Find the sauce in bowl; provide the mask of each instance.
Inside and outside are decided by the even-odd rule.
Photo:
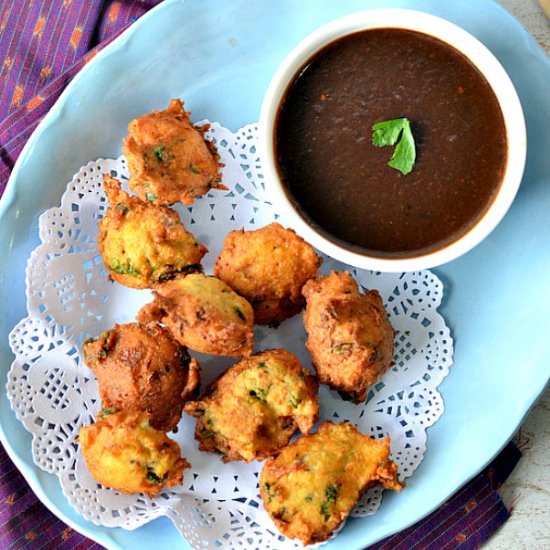
[[[464,55],[442,41],[419,32],[395,28],[378,28],[347,35],[331,43],[313,56],[298,72],[283,95],[274,126],[274,151],[278,170],[288,196],[304,219],[327,237],[352,250],[365,251],[376,257],[413,257],[438,250],[460,238],[482,218],[498,192],[507,164],[507,146],[504,120],[497,98],[483,75]],[[405,176],[387,165],[393,148],[372,146],[372,127],[374,123],[402,117],[410,119],[418,156],[413,171]]]

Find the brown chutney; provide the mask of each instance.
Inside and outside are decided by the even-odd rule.
[[[274,127],[275,156],[280,175],[290,199],[304,218],[327,237],[354,250],[380,257],[411,257],[435,251],[460,238],[484,215],[500,187],[507,161],[507,143],[503,116],[496,97],[483,75],[464,55],[442,41],[415,31],[389,28],[361,31],[334,41],[312,57],[300,70],[283,96]],[[418,156],[413,171],[405,176],[387,165],[394,148],[372,146],[372,127],[374,123],[402,117],[410,119]]]

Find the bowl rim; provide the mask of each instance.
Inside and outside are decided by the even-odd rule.
[[[412,271],[435,267],[451,261],[470,251],[488,236],[500,222],[510,207],[519,189],[525,168],[527,141],[525,120],[519,97],[509,76],[494,54],[479,40],[461,27],[443,18],[417,10],[397,8],[379,8],[359,11],[336,19],[320,27],[301,40],[287,55],[274,74],[264,96],[259,117],[258,150],[266,187],[284,221],[294,228],[303,238],[325,254],[351,266],[383,272],[395,272]],[[339,245],[309,223],[295,207],[289,198],[280,179],[275,158],[273,142],[274,136],[273,127],[282,98],[304,64],[327,45],[342,37],[366,30],[378,28],[392,28],[416,31],[433,37],[449,45],[467,57],[485,77],[497,99],[504,119],[508,149],[507,161],[501,185],[490,206],[483,215],[469,230],[456,240],[437,250],[416,256],[387,258],[349,249]]]

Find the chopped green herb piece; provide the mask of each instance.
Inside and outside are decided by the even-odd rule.
[[[347,343],[343,343],[337,344],[332,345],[332,349],[333,353],[340,355],[341,355],[347,352],[351,351],[354,345],[351,341]]]
[[[165,153],[165,148],[164,144],[159,146],[155,146],[152,150],[154,154],[159,162],[163,162],[165,160],[164,151]]]
[[[258,368],[264,370],[265,372],[269,372],[268,369],[267,364],[265,362],[261,362],[257,364],[257,366]]]
[[[271,383],[268,388],[256,388],[252,389],[249,391],[249,395],[255,399],[263,403],[267,403],[266,399],[268,394],[271,387]]]
[[[192,166],[191,165],[190,169],[192,173],[196,174],[200,174],[200,169],[199,171],[196,167]]]
[[[206,428],[207,427],[203,427],[200,431],[200,436],[205,438],[209,438],[214,436],[215,434],[215,432]]]
[[[338,494],[338,489],[336,485],[332,483],[327,486],[325,493],[326,498],[328,502],[335,502],[337,498]]]
[[[416,158],[416,151],[414,139],[411,129],[410,122],[407,118],[401,118],[379,122],[373,125],[372,144],[378,147],[389,146],[395,145],[394,153],[387,165],[398,170],[404,175],[408,174],[412,171]]]
[[[323,502],[321,505],[320,512],[323,517],[324,521],[328,521],[329,517],[330,519],[330,514],[328,510],[328,504],[327,502]]]
[[[140,275],[140,271],[133,267],[128,259],[124,265],[120,260],[116,259],[110,264],[109,269],[114,272],[118,274]]]
[[[152,471],[148,471],[146,476],[148,481],[150,481],[154,483],[162,483],[164,480],[165,475],[162,478]]]
[[[305,501],[307,502],[311,502],[313,499],[313,495],[309,494],[305,496]]]
[[[106,409],[103,409],[99,414],[99,418],[103,418],[108,415],[112,414],[116,411],[114,409],[110,408]]]
[[[158,196],[153,193],[149,192],[147,192],[146,195],[147,200],[150,201],[154,201],[158,199]]]
[[[271,491],[272,485],[268,483],[264,483],[264,489],[267,493],[267,498],[266,496],[267,503],[270,503],[272,500],[274,498],[279,494],[278,491]]]
[[[289,403],[292,407],[293,409],[297,409],[302,400],[293,395],[291,395],[289,399]]]
[[[334,507],[330,503],[335,503],[338,495],[338,488],[334,483],[330,483],[326,488],[325,493],[325,501],[321,505],[320,512],[323,517],[324,521],[328,521],[332,513],[330,509]]]
[[[244,314],[241,309],[237,306],[233,306],[233,309],[234,311],[241,320],[246,321],[246,318]]]

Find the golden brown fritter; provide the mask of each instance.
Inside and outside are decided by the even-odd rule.
[[[155,323],[116,325],[96,338],[84,342],[84,352],[86,364],[93,370],[98,380],[100,396],[104,408],[129,411],[143,411],[149,413],[152,427],[166,432],[174,430],[181,418],[183,406],[187,400],[195,397],[200,381],[200,368],[195,358],[191,359],[185,347],[179,344],[172,336],[168,330]]]
[[[211,189],[228,189],[221,182],[219,155],[214,144],[203,137],[209,126],[195,127],[189,118],[190,112],[185,112],[182,100],[172,98],[167,109],[163,111],[154,111],[131,121],[128,127],[129,136],[124,139],[122,150],[127,160],[130,177],[129,185],[131,190],[137,192],[141,199],[164,204],[182,203],[191,204],[195,198],[207,193]]]
[[[314,376],[302,367],[295,355],[283,349],[272,349],[242,360],[229,369],[210,385],[201,400],[188,402],[184,411],[198,418],[195,433],[200,450],[222,453],[224,462],[240,459],[248,462],[254,459],[262,460],[287,444],[297,429],[307,434],[318,419],[318,384]]]
[[[394,332],[379,294],[376,290],[369,290],[365,294],[361,294],[355,281],[348,272],[333,272],[327,277],[321,276],[306,283],[303,292],[307,303],[304,315],[304,323],[309,336],[306,345],[312,356],[312,360],[320,381],[340,391],[356,402],[364,401],[369,389],[392,364]]]
[[[179,445],[163,433],[152,428],[149,424],[147,414],[142,412],[115,412],[103,411],[96,422],[89,426],[81,428],[78,440],[87,466],[93,478],[105,486],[128,494],[143,493],[153,498],[165,487],[171,487],[181,483],[183,478],[183,470],[192,466],[181,457]]]
[[[99,224],[98,246],[104,262],[113,279],[126,286],[139,289],[150,288],[153,284],[175,278],[184,276],[188,273],[201,270],[200,261],[208,251],[184,227],[176,211],[170,208],[145,202],[122,191],[120,182],[106,173],[104,179],[104,187],[111,206]]]
[[[243,356],[251,355],[253,350],[253,327],[254,317],[252,308],[246,300],[237,294],[224,282],[214,277],[201,274],[190,274],[184,278],[166,282],[156,287],[153,302],[143,307],[138,314],[138,321],[155,320],[165,324],[179,342],[193,350],[214,355]]]
[[[248,299],[254,309],[256,323],[276,326],[286,319],[298,313],[306,303],[302,293],[302,288],[306,281],[316,276],[321,260],[316,254],[313,248],[292,230],[283,228],[279,223],[274,223],[254,231],[231,231],[225,239],[223,248],[215,263],[214,271],[215,275],[226,282],[239,294]]]
[[[364,492],[369,488],[380,483],[384,488],[400,491],[404,485],[397,479],[397,466],[389,459],[390,449],[390,438],[376,440],[364,435],[351,423],[335,424],[329,421],[323,423],[315,434],[302,437],[280,451],[277,456],[268,458],[263,467],[260,478],[260,491],[264,506],[278,528],[285,536],[300,539],[305,545],[325,541],[345,520]]]

